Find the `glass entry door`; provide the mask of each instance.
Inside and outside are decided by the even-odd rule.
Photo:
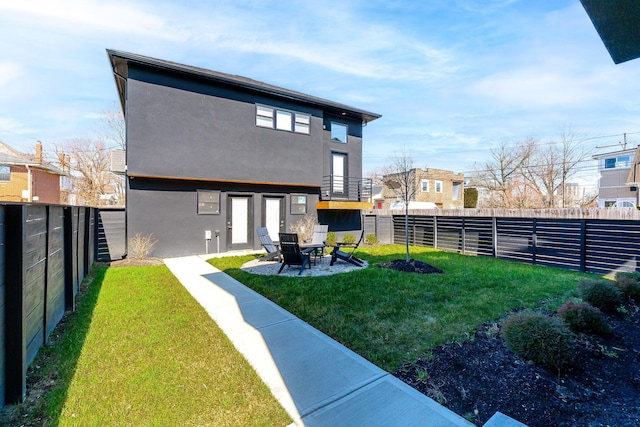
[[[252,200],[251,196],[229,196],[227,220],[227,244],[228,250],[250,249],[252,246],[252,236],[251,229],[253,228],[252,205]]]

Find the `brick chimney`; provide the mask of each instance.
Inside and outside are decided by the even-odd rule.
[[[42,164],[42,144],[39,140],[36,144],[35,151],[35,162],[38,164]]]

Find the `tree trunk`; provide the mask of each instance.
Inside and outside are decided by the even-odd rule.
[[[405,236],[406,258],[406,262],[408,263],[410,262],[409,241],[409,222],[408,217],[409,219],[408,208],[408,202],[406,202],[405,205]]]

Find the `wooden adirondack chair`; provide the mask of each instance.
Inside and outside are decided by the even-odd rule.
[[[339,259],[356,266],[360,267],[364,267],[364,261],[354,256],[354,253],[363,239],[364,235],[364,229],[359,240],[355,245],[350,245],[342,243],[337,243],[333,250],[331,254],[331,258],[330,267]],[[346,246],[354,246],[350,252],[340,249]]]
[[[280,261],[280,251],[277,246],[273,242],[270,236],[266,227],[261,227],[256,230],[262,245],[268,254],[260,258],[260,261],[275,260]]]

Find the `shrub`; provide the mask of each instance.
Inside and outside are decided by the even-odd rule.
[[[508,348],[522,358],[543,366],[559,369],[572,363],[574,357],[573,344],[573,335],[558,319],[549,317],[541,313],[526,312],[510,315],[504,322],[502,333]]]
[[[377,242],[377,236],[374,234],[367,234],[365,237],[365,243],[369,245],[375,245]]]
[[[352,234],[348,233],[344,235],[342,239],[342,243],[347,244],[354,244],[356,241],[356,237]]]
[[[614,312],[622,300],[622,293],[612,281],[604,279],[585,279],[578,283],[578,289],[581,299],[588,302],[593,306],[605,312]]]
[[[591,334],[605,335],[611,332],[611,328],[604,318],[601,311],[586,302],[576,302],[569,300],[558,310],[558,314],[565,324],[574,332],[579,332]]]
[[[309,241],[312,239],[315,227],[318,223],[316,217],[312,215],[307,214],[303,218],[296,222],[290,225],[290,232],[297,234],[300,242]]]
[[[624,295],[635,300],[640,301],[640,273],[636,272],[620,272],[615,275],[615,283],[622,293]]]
[[[335,232],[328,232],[327,235],[325,243],[327,247],[332,247],[336,246],[337,242],[337,236]]]
[[[140,233],[136,233],[134,237],[129,239],[128,250],[128,256],[133,259],[140,260],[147,259],[151,254],[154,248],[158,241],[154,239],[151,234],[144,236]]]
[[[468,188],[464,188],[464,208],[475,208],[477,207],[478,197],[478,191],[476,188],[470,187]]]

